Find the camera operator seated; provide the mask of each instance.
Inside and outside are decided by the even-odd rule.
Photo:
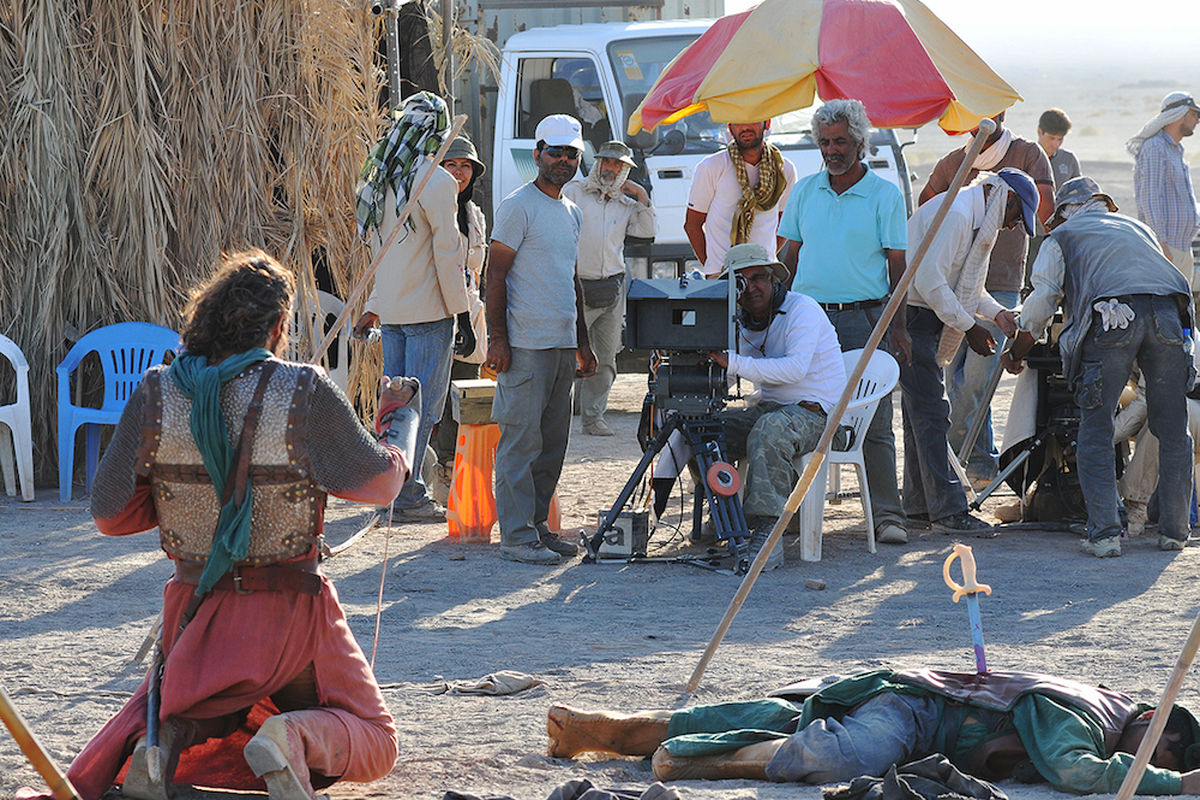
[[[796,476],[792,466],[795,458],[814,449],[825,427],[828,414],[845,388],[846,374],[836,332],[822,309],[809,296],[787,290],[788,270],[759,244],[740,244],[725,253],[724,269],[736,275],[739,311],[735,351],[710,353],[712,359],[726,369],[729,379],[744,378],[758,385],[758,402],[747,407],[723,410],[716,415],[723,424],[729,458],[746,460],[748,467],[743,506],[751,532],[750,549],[752,558],[764,544],[793,487]],[[682,434],[676,430],[655,470],[656,487],[659,479],[672,480],[691,456]],[[782,544],[777,542],[764,568],[774,569],[783,563]]]
[[[1122,555],[1113,446],[1114,410],[1136,359],[1146,379],[1148,424],[1159,440],[1160,550],[1181,550],[1187,542],[1192,448],[1187,429],[1187,392],[1192,384],[1191,344],[1185,329],[1192,328],[1190,284],[1162,253],[1153,232],[1142,223],[1115,213],[1117,206],[1091,178],[1081,177],[1064,183],[1057,193],[1055,212],[1049,223],[1050,231],[1032,268],[1033,291],[1023,304],[1018,335],[1002,360],[1010,372],[1020,372],[1022,360],[1062,300],[1065,324],[1059,339],[1064,375],[1073,389],[1080,412],[1077,457],[1080,484],[1088,512],[1087,535],[1080,549],[1099,558]]]

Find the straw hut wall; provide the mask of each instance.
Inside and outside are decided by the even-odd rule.
[[[124,319],[152,321],[178,330],[187,289],[208,275],[220,252],[260,246],[296,273],[299,287],[298,308],[312,307],[318,271],[343,298],[367,266],[370,254],[353,232],[353,189],[362,158],[378,132],[381,71],[376,46],[381,26],[362,3],[322,0],[11,0],[0,4],[0,330],[19,344],[31,364],[35,460],[42,483],[51,482],[57,468],[55,368],[80,334]],[[368,401],[379,359],[355,343],[356,369],[350,393]],[[12,382],[0,371],[0,394]]]

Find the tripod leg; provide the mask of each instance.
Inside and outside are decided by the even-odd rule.
[[[596,533],[589,539],[583,536],[587,554],[586,559],[594,560],[604,539],[605,533],[614,527],[614,523],[632,495],[654,458],[665,446],[671,434],[681,426],[677,415],[669,414],[648,448],[645,452],[600,525]]]
[[[1042,443],[1048,434],[1048,430],[1039,435],[1023,450],[1016,456],[998,473],[996,478],[969,504],[969,508],[976,511],[980,510],[983,502],[992,493],[1018,468],[1023,464]]]

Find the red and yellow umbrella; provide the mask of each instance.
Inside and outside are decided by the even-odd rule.
[[[974,129],[982,118],[994,116],[1021,99],[1015,90],[986,65],[981,58],[918,0],[766,0],[753,9],[721,18],[667,66],[628,123],[631,135],[706,109],[716,122],[756,122],[811,105],[815,99],[855,98],[863,101],[872,123],[878,127],[917,127],[935,119],[947,133],[954,134]]]

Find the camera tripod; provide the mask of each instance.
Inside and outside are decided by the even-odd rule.
[[[717,532],[717,539],[727,541],[727,557],[732,559],[734,574],[745,574],[749,567],[748,544],[749,530],[737,493],[741,478],[726,458],[723,425],[711,414],[687,414],[673,410],[666,413],[663,423],[593,536],[581,536],[586,550],[584,563],[597,563],[601,560],[598,554],[608,532],[614,530],[614,523],[634,492],[653,460],[666,446],[671,435],[677,430],[682,433],[700,467],[701,478],[700,482]],[[725,570],[719,565],[722,555],[651,558],[644,553],[635,553],[632,557],[619,559],[623,562],[636,563],[654,562],[683,563],[714,570]],[[694,515],[698,515],[701,503],[698,493]]]

